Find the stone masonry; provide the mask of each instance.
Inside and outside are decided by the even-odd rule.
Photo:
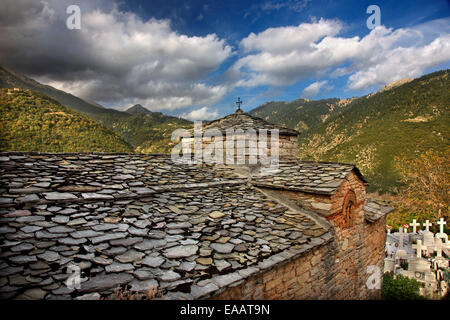
[[[249,159],[249,155],[255,155],[255,159],[259,160],[261,155],[261,149],[268,156],[279,156],[280,159],[295,159],[297,155],[297,146],[298,132],[294,130],[273,125],[246,113],[241,113],[237,112],[220,119],[206,123],[201,126],[202,137],[194,138],[194,130],[191,130],[189,135],[181,138],[181,147],[184,155],[187,153],[194,154],[194,146],[196,139],[204,152],[207,152],[214,156],[221,154],[220,158],[225,164],[230,158],[233,163],[228,162],[228,164],[236,164],[240,155],[244,164],[251,163]],[[261,140],[261,134],[265,134],[266,143],[258,145]],[[277,130],[278,134],[274,136],[273,130]],[[227,152],[233,156],[227,158]],[[231,129],[230,135],[226,131]],[[227,138],[229,142],[226,143]]]
[[[141,292],[156,286],[163,291],[163,299],[248,298],[297,299],[363,299],[376,297],[380,290],[367,289],[367,266],[382,264],[384,253],[384,219],[387,212],[384,207],[371,206],[369,211],[365,210],[364,180],[354,166],[348,165],[294,161],[283,164],[271,183],[250,170],[245,174],[233,167],[222,166],[174,164],[168,155],[81,154],[0,153],[0,296],[4,299],[79,299],[106,297],[119,287]],[[354,224],[349,228],[338,221],[348,187],[355,190],[356,200]],[[65,281],[69,278],[68,268],[75,265],[81,269],[81,283],[79,288],[69,288]],[[331,204],[322,210],[306,205],[303,197],[313,197],[316,189],[318,202]],[[305,165],[312,167],[303,173]],[[280,184],[277,176],[285,180]]]
[[[236,299],[240,297],[247,299],[368,299],[379,298],[381,292],[366,285],[374,269],[367,270],[369,266],[374,266],[383,271],[383,260],[379,258],[384,255],[385,233],[385,215],[394,209],[369,202],[369,215],[365,215],[365,181],[355,167],[350,165],[322,163],[307,163],[308,166],[314,166],[316,171],[326,168],[334,168],[334,170],[325,170],[328,174],[345,177],[337,186],[336,190],[326,190],[320,180],[302,187],[298,182],[300,177],[293,175],[290,169],[286,170],[288,174],[280,185],[280,176],[257,178],[255,185],[264,186],[263,190],[290,207],[301,208],[308,211],[310,215],[319,221],[323,219],[330,223],[333,234],[333,240],[297,259],[286,262],[261,275],[252,277],[247,281],[231,289],[227,290],[218,297],[224,299]],[[353,211],[354,219],[352,226],[347,226],[343,220],[342,209],[345,196],[349,190],[355,191],[356,201]],[[318,189],[322,194],[311,193],[313,189]],[[298,163],[290,165],[296,167],[302,167],[302,163]],[[284,164],[283,169],[289,168],[289,164]],[[273,181],[277,185],[270,185]],[[292,182],[298,184],[293,187]],[[270,190],[270,186],[277,189]],[[330,188],[331,182],[326,187]],[[304,192],[299,190],[308,190]]]

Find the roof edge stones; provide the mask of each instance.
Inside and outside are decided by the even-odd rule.
[[[274,268],[277,268],[286,264],[308,253],[312,250],[333,241],[334,238],[331,231],[329,231],[319,237],[313,238],[308,244],[304,244],[297,248],[293,247],[280,252],[269,257],[261,261],[255,266],[251,266],[228,274],[216,276],[210,279],[212,281],[204,286],[195,285],[191,286],[191,294],[194,299],[207,299],[219,294],[226,290],[228,288],[237,286],[244,280],[250,277],[262,274]],[[208,290],[202,290],[202,288],[206,288]]]
[[[388,214],[396,210],[394,207],[389,206],[382,204],[377,201],[370,199],[366,199],[366,202],[364,208],[364,214],[365,220],[371,223],[373,223],[384,217]]]

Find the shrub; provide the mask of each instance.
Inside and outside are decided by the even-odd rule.
[[[408,270],[408,266],[409,266],[408,262],[401,262],[400,265],[403,270]]]
[[[143,292],[138,292],[130,290],[129,286],[127,286],[123,288],[117,287],[111,295],[103,299],[106,300],[150,300],[156,298],[162,297],[162,292],[159,288],[153,287]]]
[[[425,299],[419,294],[421,285],[417,280],[408,278],[408,277],[400,275],[395,276],[391,274],[386,273],[383,278],[382,295],[384,300],[412,300]]]

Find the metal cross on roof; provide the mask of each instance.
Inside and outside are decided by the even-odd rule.
[[[240,110],[240,106],[243,102],[239,99],[241,98],[239,96],[238,99],[236,103],[237,107],[238,105],[238,110]]]

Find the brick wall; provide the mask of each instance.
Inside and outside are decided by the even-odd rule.
[[[384,267],[385,246],[386,240],[386,215],[374,223],[366,223],[364,231],[365,233],[364,237],[365,241],[364,245],[365,255],[365,268],[372,265],[376,265],[379,269],[381,273],[380,275],[382,278]],[[376,291],[372,291],[368,292],[368,298],[380,298],[381,294],[380,290]]]

